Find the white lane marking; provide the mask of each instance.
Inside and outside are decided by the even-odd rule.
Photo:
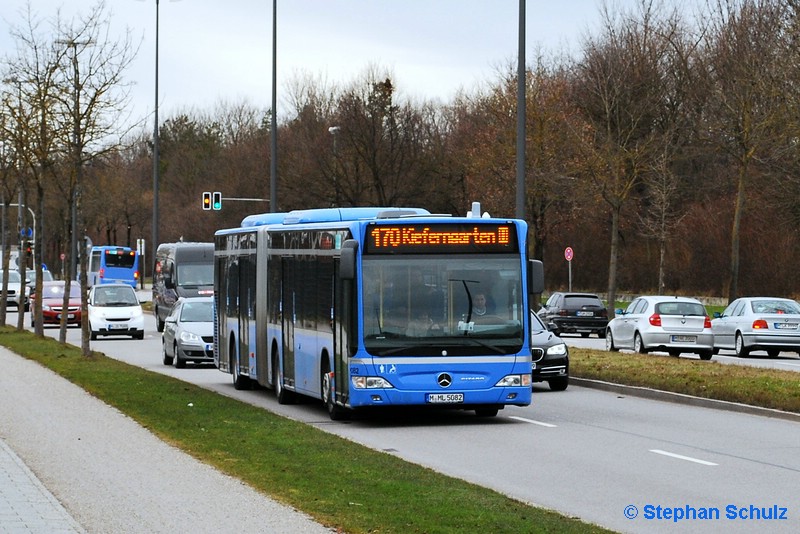
[[[510,416],[511,419],[513,419],[541,426],[551,428],[556,428],[557,426],[555,425],[530,419],[525,418],[516,416]]]
[[[666,456],[688,461],[704,465],[711,466],[717,466],[718,464],[694,458],[664,451],[662,450],[653,449],[649,451],[651,452]]]

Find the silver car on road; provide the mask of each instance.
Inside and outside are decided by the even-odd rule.
[[[622,348],[631,349],[639,353],[646,353],[652,351],[663,351],[675,356],[685,353],[696,353],[704,360],[712,359],[714,340],[711,328],[711,320],[701,302],[693,298],[673,296],[640,296],[632,301],[625,311],[618,310],[616,317],[609,322],[606,334],[606,349],[612,351],[616,351]]]
[[[168,365],[174,364],[178,368],[185,367],[186,362],[203,363],[213,363],[213,332],[214,328],[213,317],[213,297],[185,297],[177,300],[165,320],[162,336],[162,348],[163,364]]]
[[[720,315],[716,314],[711,322],[714,335],[714,347],[715,355],[721,349],[733,349],[738,357],[747,357],[751,351],[760,350],[766,351],[769,357],[777,357],[781,351],[800,352],[800,304],[791,299],[772,297],[746,297],[734,300]]]

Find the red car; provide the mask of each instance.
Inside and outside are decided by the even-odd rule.
[[[60,324],[62,311],[65,286],[65,281],[42,282],[42,306],[43,324]],[[81,301],[80,284],[76,282],[72,282],[70,286],[70,291],[67,315],[67,325],[81,325]],[[39,298],[37,294],[30,294],[31,326],[33,327],[35,323],[35,319],[33,313],[35,301]]]

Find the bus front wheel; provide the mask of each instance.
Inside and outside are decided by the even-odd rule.
[[[331,419],[335,421],[345,420],[349,419],[349,410],[335,403],[335,393],[333,387],[334,381],[332,372],[323,372],[321,388],[322,400],[325,405]]]

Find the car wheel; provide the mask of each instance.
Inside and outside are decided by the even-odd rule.
[[[779,356],[780,352],[778,349],[771,349],[767,350],[767,353],[770,358],[776,358]]]
[[[737,357],[744,358],[748,357],[750,353],[750,349],[744,345],[743,337],[741,333],[737,332],[735,339],[735,353]]]
[[[164,365],[168,366],[172,365],[173,361],[173,357],[169,356],[166,349],[166,344],[162,338],[162,360]]]
[[[706,361],[711,360],[713,353],[712,349],[707,351],[703,351],[699,353],[699,355],[700,359]]]
[[[679,357],[680,353],[680,351],[675,350],[672,350],[668,351],[668,354],[673,357]]]
[[[547,380],[551,390],[556,391],[563,391],[567,389],[569,381],[568,377],[558,377]]]
[[[165,322],[161,319],[157,308],[154,311],[156,319],[156,323],[157,331],[159,332],[163,332],[165,326]]]
[[[598,338],[604,338],[606,335],[606,331],[604,330],[600,330],[598,331],[597,332]]]
[[[185,368],[186,364],[184,360],[180,358],[178,349],[177,344],[173,344],[174,363],[176,368]]]
[[[581,334],[580,334],[582,338],[587,338],[589,337],[589,333],[587,332],[581,332]]]
[[[90,340],[97,340],[98,334],[97,336],[97,332],[93,331],[90,331]]]
[[[137,332],[131,336],[133,340],[134,339],[143,340],[144,338],[144,332],[143,330]]]
[[[614,344],[613,335],[610,329],[606,331],[605,338],[605,343],[606,351],[613,352],[618,352],[619,350]]]
[[[641,336],[637,331],[634,336],[634,351],[641,354],[646,354],[647,350],[644,345],[642,341]]]

